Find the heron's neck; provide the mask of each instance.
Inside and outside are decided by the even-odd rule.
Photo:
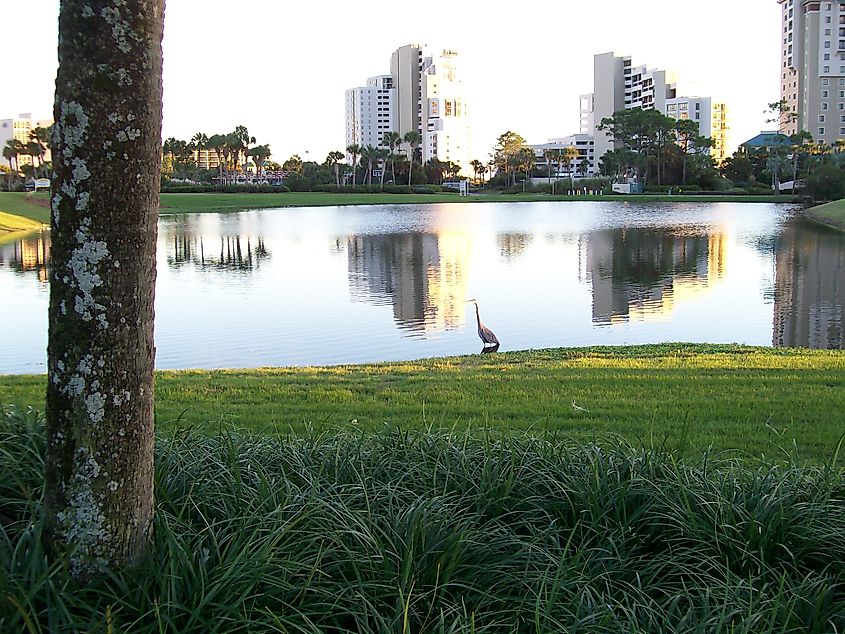
[[[480,327],[480,322],[479,309],[477,303],[475,303],[475,309],[477,321],[477,322]]]

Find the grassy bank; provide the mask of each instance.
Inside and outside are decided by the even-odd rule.
[[[737,450],[747,455],[781,459],[794,448],[801,460],[820,462],[832,456],[844,428],[842,421],[845,386],[845,352],[789,350],[732,346],[670,344],[624,348],[563,349],[356,366],[246,370],[158,372],[156,383],[156,419],[163,430],[192,427],[212,432],[224,426],[274,433],[302,432],[310,426],[320,430],[335,427],[373,431],[384,426],[411,429],[432,425],[440,428],[518,430],[555,433],[584,442],[618,434],[635,444],[660,445],[698,455],[711,445],[717,451]],[[0,402],[44,409],[45,376],[0,376]]]
[[[477,194],[462,198],[455,194],[339,194],[299,192],[277,194],[161,194],[161,214],[234,211],[248,209],[282,207],[443,203],[565,201],[606,201],[642,203],[663,202],[789,202],[794,199],[790,196],[754,196],[654,195],[648,194],[632,196],[552,196],[545,194]],[[18,215],[49,224],[48,193],[40,193],[28,196],[22,193],[0,193],[0,211]]]
[[[45,226],[41,223],[23,216],[11,214],[0,211],[0,244],[16,239],[20,235],[41,229]]]
[[[6,241],[21,232],[33,231],[44,227],[50,221],[48,209],[39,206],[27,198],[25,194],[0,192],[0,241]],[[45,194],[44,201],[48,200]]]
[[[0,422],[0,632],[262,632],[335,633],[651,632],[814,633],[841,632],[845,627],[845,485],[842,471],[796,467],[749,467],[711,457],[684,466],[664,451],[643,451],[622,445],[603,449],[529,437],[387,431],[364,437],[351,433],[280,440],[227,434],[208,438],[191,433],[160,437],[156,451],[156,516],[148,555],[135,570],[100,575],[83,585],[70,579],[62,560],[48,566],[43,553],[41,504],[44,443],[42,424],[31,416],[10,415]]]
[[[805,210],[804,215],[809,218],[815,221],[840,230],[845,230],[845,199],[818,206]]]

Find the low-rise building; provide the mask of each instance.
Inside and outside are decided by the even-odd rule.
[[[597,168],[595,156],[595,144],[593,135],[579,133],[565,137],[551,138],[547,143],[530,146],[536,157],[535,167],[542,171],[546,171],[551,167],[552,177],[576,178],[581,177],[593,177],[597,172]],[[553,151],[553,156],[564,152],[569,148],[575,148],[578,156],[554,158],[549,158],[549,151]]]

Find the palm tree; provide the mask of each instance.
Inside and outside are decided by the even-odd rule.
[[[32,140],[25,145],[25,153],[31,157],[31,161],[33,168],[33,174],[36,179],[37,177],[37,165],[36,161],[40,161],[44,153],[44,149],[37,140]],[[43,167],[43,162],[40,163]]]
[[[43,170],[43,176],[47,177],[46,155],[46,151],[49,146],[52,133],[52,125],[46,127],[38,126],[30,132],[30,140],[39,144],[40,148],[39,160]]]
[[[485,165],[479,160],[473,159],[470,163],[477,181],[483,181],[483,173],[485,169]],[[482,178],[479,180],[479,174],[482,174]]]
[[[254,147],[249,150],[249,156],[252,156],[256,169],[256,181],[259,177],[264,163],[271,154],[271,151],[268,144],[260,145]]]
[[[412,178],[414,154],[417,148],[420,144],[422,140],[420,133],[416,131],[408,131],[403,138],[404,142],[408,144],[410,149],[409,154],[409,175],[408,186],[410,187]]]
[[[371,145],[369,145],[361,149],[361,156],[362,160],[366,160],[368,166],[366,179],[368,185],[372,185],[372,172],[374,163],[380,159],[380,154],[379,149]]]
[[[336,186],[340,188],[339,171],[339,165],[340,161],[344,158],[344,154],[339,151],[332,151],[328,153],[328,154],[324,164],[328,167],[333,167],[336,179]]]
[[[222,184],[223,161],[225,156],[224,152],[226,144],[226,139],[225,135],[215,134],[207,139],[207,144],[209,148],[214,150],[218,163],[219,176]]]
[[[347,152],[351,155],[352,170],[352,174],[353,178],[352,183],[353,189],[356,184],[356,170],[358,159],[359,154],[361,154],[362,149],[359,144],[351,144],[346,147]]]
[[[395,165],[395,155],[396,149],[402,141],[401,135],[395,131],[388,131],[383,134],[382,140],[382,144],[387,146],[389,148],[392,168],[392,175],[394,184],[396,184]]]
[[[240,157],[242,153],[244,157],[248,156],[249,144],[256,144],[256,139],[254,136],[250,136],[246,126],[240,125],[235,128],[232,134],[237,141],[237,144],[233,144],[233,148],[235,161],[235,170],[239,170]]]
[[[376,158],[380,161],[381,165],[380,176],[380,189],[383,190],[384,188],[384,180],[386,169],[386,159],[391,156],[390,150],[386,148],[376,148]]]
[[[13,168],[13,161],[15,161],[15,167],[17,167],[16,163],[17,159],[17,151],[15,147],[15,139],[9,139],[2,150],[2,155],[9,163],[8,189],[11,191],[12,185],[12,177],[17,170]]]
[[[572,189],[574,189],[573,170],[573,161],[577,159],[580,155],[578,149],[573,146],[567,146],[563,151],[562,157],[566,160],[568,169],[570,176],[570,184]]]
[[[205,134],[201,132],[197,132],[191,139],[191,143],[193,143],[195,148],[197,152],[197,156],[196,165],[199,169],[200,159],[200,155],[202,150],[208,147],[209,143],[209,137]]]
[[[162,144],[162,149],[163,153],[169,157],[172,163],[174,156],[174,151],[175,147],[178,142],[176,138],[172,137],[164,140]]]
[[[553,194],[552,183],[552,161],[556,161],[559,165],[561,154],[561,150],[549,148],[544,150],[543,154],[547,164],[548,183],[551,191]]]
[[[523,193],[525,193],[527,181],[530,177],[530,173],[536,162],[536,156],[533,150],[528,147],[522,147],[515,156],[515,165],[524,172],[523,189]]]

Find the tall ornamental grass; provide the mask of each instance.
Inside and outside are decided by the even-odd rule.
[[[63,560],[48,565],[42,543],[41,501],[44,444],[42,420],[35,412],[9,411],[0,425],[0,632],[375,632],[379,633],[514,632],[845,632],[845,478],[838,468],[751,466],[706,455],[696,464],[677,462],[671,453],[619,444],[610,449],[571,443],[562,438],[386,429],[378,433],[307,434],[283,439],[223,432],[213,437],[187,432],[158,438],[156,480],[157,516],[149,555],[140,567],[128,572],[107,571],[84,585],[70,580]]]

